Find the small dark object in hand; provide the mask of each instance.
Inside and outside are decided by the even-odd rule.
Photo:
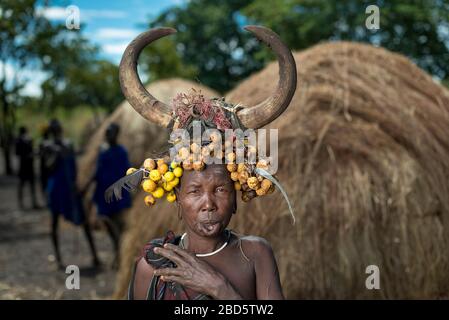
[[[155,239],[149,242],[144,248],[144,255],[146,262],[152,266],[155,269],[171,267],[173,268],[176,267],[175,263],[168,259],[162,256],[155,253],[154,248],[158,247],[162,247],[166,243],[170,243],[176,245],[176,243],[179,243],[180,237],[176,237],[172,231],[168,231],[165,238],[161,238]]]

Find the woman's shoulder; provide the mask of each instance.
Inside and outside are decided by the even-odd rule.
[[[265,255],[272,252],[272,247],[269,241],[262,237],[253,235],[246,235],[238,234],[233,232],[237,240],[240,244],[245,253],[249,258],[253,258],[257,260],[260,255]]]
[[[154,269],[151,265],[147,263],[144,257],[140,257],[136,262],[134,273],[133,273],[129,289],[128,298],[132,300],[136,299],[137,300],[141,300],[146,299],[147,292],[153,277]]]

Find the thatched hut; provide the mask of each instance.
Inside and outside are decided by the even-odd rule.
[[[247,204],[240,203],[231,227],[242,233],[263,236],[272,243],[278,261],[284,292],[288,298],[429,298],[446,297],[449,292],[449,225],[449,92],[403,56],[367,45],[341,42],[319,45],[294,55],[297,64],[298,86],[289,109],[268,127],[279,129],[279,177],[294,203],[297,224],[292,226],[286,205],[279,193],[257,199]],[[128,217],[128,229],[122,244],[122,261],[114,297],[123,298],[129,280],[131,264],[146,240],[160,236],[169,228],[181,231],[174,207],[164,202],[151,209],[145,208],[140,194]],[[260,102],[275,88],[278,68],[275,62],[242,83],[226,96],[228,101],[250,105]],[[380,290],[368,290],[365,285],[368,265],[377,265],[380,272]],[[137,162],[144,159],[143,151],[158,145],[147,144],[151,133],[145,133],[141,148],[136,145]],[[170,85],[172,93],[186,91],[185,87]]]

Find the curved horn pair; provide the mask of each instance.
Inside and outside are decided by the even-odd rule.
[[[279,65],[279,79],[276,91],[264,101],[256,105],[243,108],[237,111],[237,115],[243,125],[248,128],[259,128],[269,123],[278,117],[288,106],[293,96],[296,89],[296,65],[293,57],[290,51],[287,47],[280,39],[278,35],[271,30],[267,28],[259,26],[246,26],[245,29],[249,31],[273,50],[277,57]],[[163,127],[167,127],[172,119],[172,108],[158,100],[149,93],[142,84],[137,73],[137,62],[139,55],[144,47],[158,39],[176,32],[176,30],[171,28],[156,28],[142,33],[129,44],[124,53],[120,64],[119,73],[120,82],[123,93],[128,101],[138,113],[148,120],[153,122]]]

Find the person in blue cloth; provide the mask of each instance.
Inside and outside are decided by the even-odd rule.
[[[49,129],[51,137],[51,141],[46,147],[46,165],[48,169],[48,176],[46,193],[48,197],[48,205],[52,215],[52,220],[51,237],[55,252],[57,262],[60,269],[64,268],[60,252],[58,232],[58,224],[59,216],[62,215],[68,221],[78,226],[82,226],[90,248],[93,260],[93,266],[98,267],[100,262],[97,256],[96,250],[91,231],[85,216],[81,196],[77,189],[76,184],[77,171],[74,151],[71,142],[63,137],[63,132],[62,127],[58,120],[54,119],[50,122]]]
[[[87,189],[92,182],[96,183],[94,194],[92,199],[96,206],[98,216],[104,223],[114,246],[115,256],[113,264],[114,268],[118,266],[120,237],[123,230],[123,216],[122,214],[124,210],[131,207],[131,197],[129,193],[124,190],[123,197],[120,201],[106,203],[104,195],[106,189],[123,175],[131,165],[128,159],[128,154],[126,149],[121,145],[117,143],[120,127],[116,123],[111,123],[108,127],[105,134],[106,143],[101,146],[97,160],[96,170],[93,176],[90,180],[85,189]]]

